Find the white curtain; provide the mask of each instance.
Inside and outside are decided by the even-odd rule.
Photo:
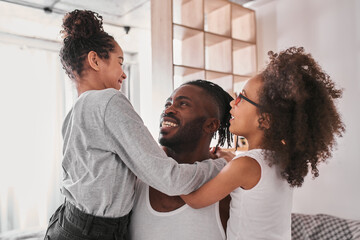
[[[38,46],[32,48],[0,42],[0,111],[1,115],[0,120],[0,234],[11,231],[22,233],[28,230],[43,230],[47,227],[49,218],[55,210],[64,200],[60,192],[60,188],[62,176],[61,168],[62,154],[62,142],[61,129],[63,120],[77,97],[76,90],[62,68],[59,58],[59,50],[41,50]],[[128,97],[130,92],[130,75],[132,67],[131,63],[124,66],[124,70],[128,77],[122,87],[122,92]]]
[[[63,200],[60,193],[62,144],[61,127],[63,119],[73,103],[74,96],[71,84],[61,67],[57,51],[49,51],[2,43],[0,41],[0,114],[0,215],[0,233],[14,229],[21,230],[36,227],[43,228],[47,226],[49,217]]]

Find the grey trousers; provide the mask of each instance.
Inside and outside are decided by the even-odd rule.
[[[56,211],[50,219],[48,228],[45,235],[45,240],[51,239],[64,240],[95,240],[99,239],[106,240],[125,240],[129,221],[129,214],[119,218],[106,218],[94,216],[83,212],[70,203],[66,201]]]

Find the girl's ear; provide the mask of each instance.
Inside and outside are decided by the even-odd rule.
[[[207,118],[203,126],[203,130],[207,133],[210,133],[211,134],[217,131],[220,126],[220,120],[219,120],[216,118]]]
[[[99,58],[96,52],[94,51],[90,51],[87,56],[87,58],[89,65],[93,70],[98,71],[100,70],[99,63]]]
[[[258,121],[259,123],[259,127],[262,129],[269,129],[271,124],[271,115],[268,113],[264,113],[259,117]]]

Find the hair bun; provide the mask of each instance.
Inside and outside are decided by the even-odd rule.
[[[77,9],[73,11],[66,14],[63,20],[63,26],[62,24],[63,29],[61,32],[64,38],[70,37],[75,39],[78,38],[84,38],[86,39],[91,37],[94,35],[104,31],[103,28],[103,17],[98,14],[94,12],[87,10],[79,10]]]

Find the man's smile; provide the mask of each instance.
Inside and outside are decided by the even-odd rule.
[[[179,125],[168,121],[163,121],[161,126],[164,127],[176,127]]]
[[[179,125],[179,121],[173,117],[164,117],[161,120],[161,122],[160,126],[161,130],[169,129],[178,127]]]

